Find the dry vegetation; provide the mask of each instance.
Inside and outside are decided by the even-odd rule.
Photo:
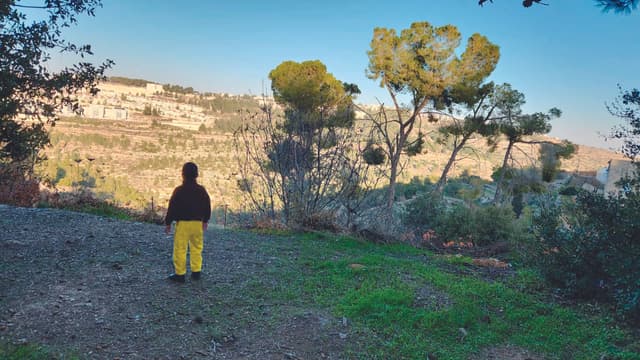
[[[179,169],[182,163],[194,160],[201,168],[201,183],[209,190],[216,207],[221,208],[226,205],[233,210],[243,210],[246,205],[238,186],[239,177],[234,154],[232,134],[217,127],[215,122],[224,122],[227,128],[231,120],[240,124],[240,116],[236,113],[231,114],[219,113],[213,123],[207,122],[204,131],[195,131],[179,127],[170,119],[160,116],[144,116],[131,107],[128,121],[100,120],[84,118],[62,118],[51,131],[53,146],[47,149],[46,154],[49,159],[42,164],[42,172],[61,188],[75,186],[88,186],[120,203],[139,208],[149,206],[152,200],[155,205],[165,206],[173,188],[180,183]],[[406,182],[414,178],[437,180],[450,154],[450,145],[438,143],[437,124],[428,123],[421,129],[428,137],[424,153],[408,159],[399,181]],[[465,172],[489,179],[494,167],[502,160],[505,144],[500,144],[495,151],[490,151],[482,138],[472,142],[470,148],[462,152],[449,177]],[[607,150],[580,145],[578,152],[572,159],[563,162],[562,170],[594,173],[598,169],[605,166],[610,159],[622,157]],[[513,154],[521,167],[534,166],[537,158],[537,147],[533,145],[523,145]],[[111,99],[119,91],[123,94],[130,94],[138,88],[121,86],[109,88]]]

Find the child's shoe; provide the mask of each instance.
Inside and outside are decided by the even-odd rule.
[[[170,281],[178,283],[185,283],[185,275],[181,275],[173,274],[166,278]]]
[[[192,280],[196,280],[196,281],[200,280],[201,276],[201,272],[192,272],[191,274],[191,278]]]

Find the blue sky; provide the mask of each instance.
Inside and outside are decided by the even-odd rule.
[[[264,86],[268,86],[268,72],[283,61],[321,60],[339,80],[358,84],[363,93],[359,99],[362,103],[389,102],[386,93],[364,75],[368,61],[367,54],[374,27],[405,29],[414,21],[427,21],[436,26],[452,24],[458,27],[465,39],[475,32],[481,33],[500,46],[501,58],[490,79],[498,83],[508,82],[526,95],[525,112],[545,111],[552,107],[561,108],[564,116],[554,121],[552,135],[579,143],[607,147],[597,133],[607,133],[618,120],[607,113],[604,103],[617,97],[617,83],[624,88],[640,87],[640,42],[637,37],[640,26],[640,9],[628,16],[601,12],[591,0],[546,0],[551,5],[522,8],[520,0],[497,0],[480,8],[475,0],[407,0],[385,1],[362,0],[322,1],[278,0],[265,1],[169,0],[103,0],[104,6],[96,12],[96,18],[83,17],[77,26],[68,30],[65,35],[71,40],[92,45],[95,55],[92,61],[98,62],[110,57],[117,63],[109,74],[193,87],[200,91],[261,94]],[[63,66],[68,59],[54,58],[52,66]]]

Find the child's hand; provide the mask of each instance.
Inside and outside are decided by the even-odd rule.
[[[169,235],[171,231],[171,225],[169,224],[170,225],[166,225],[165,228],[165,234]]]
[[[203,232],[207,230],[208,226],[208,223],[207,222],[203,222],[202,228],[203,230]]]

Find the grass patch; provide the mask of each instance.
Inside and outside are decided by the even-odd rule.
[[[38,360],[61,359],[59,360],[67,359],[72,360],[79,359],[78,356],[60,353],[55,353],[41,346],[31,344],[15,345],[4,343],[0,343],[0,359],[7,360]]]
[[[37,207],[44,208],[57,208],[70,211],[85,213],[122,220],[132,220],[133,218],[128,210],[124,209],[105,201],[93,201],[89,202],[80,202],[77,204],[60,204],[62,205],[43,203],[39,203]]]
[[[102,203],[94,205],[84,205],[79,207],[75,209],[69,209],[75,211],[87,213],[95,215],[123,220],[132,220],[131,215],[127,211],[110,204],[106,203]]]
[[[458,254],[454,255],[450,255],[440,256],[438,258],[447,263],[454,265],[469,265],[473,264],[473,260],[471,257],[465,256]]]
[[[423,359],[428,355],[443,359],[466,359],[486,347],[511,344],[542,354],[549,359],[640,359],[640,353],[628,349],[638,345],[636,340],[619,328],[609,319],[591,316],[574,309],[565,308],[545,301],[538,293],[541,284],[537,275],[529,271],[520,271],[508,283],[488,282],[476,277],[451,274],[438,268],[439,259],[418,249],[402,245],[380,246],[351,238],[318,234],[296,235],[293,242],[295,257],[282,257],[282,249],[271,250],[278,260],[267,271],[267,280],[263,279],[259,289],[254,285],[247,295],[254,296],[259,293],[263,302],[280,302],[295,306],[313,306],[329,309],[337,317],[347,317],[352,325],[352,329],[361,341],[356,341],[362,349],[350,349],[353,358],[380,359]],[[415,306],[416,293],[425,286],[432,287],[449,297],[450,305],[437,309]],[[446,263],[467,264],[468,258],[451,258]],[[269,251],[270,245],[265,243],[265,250]]]

